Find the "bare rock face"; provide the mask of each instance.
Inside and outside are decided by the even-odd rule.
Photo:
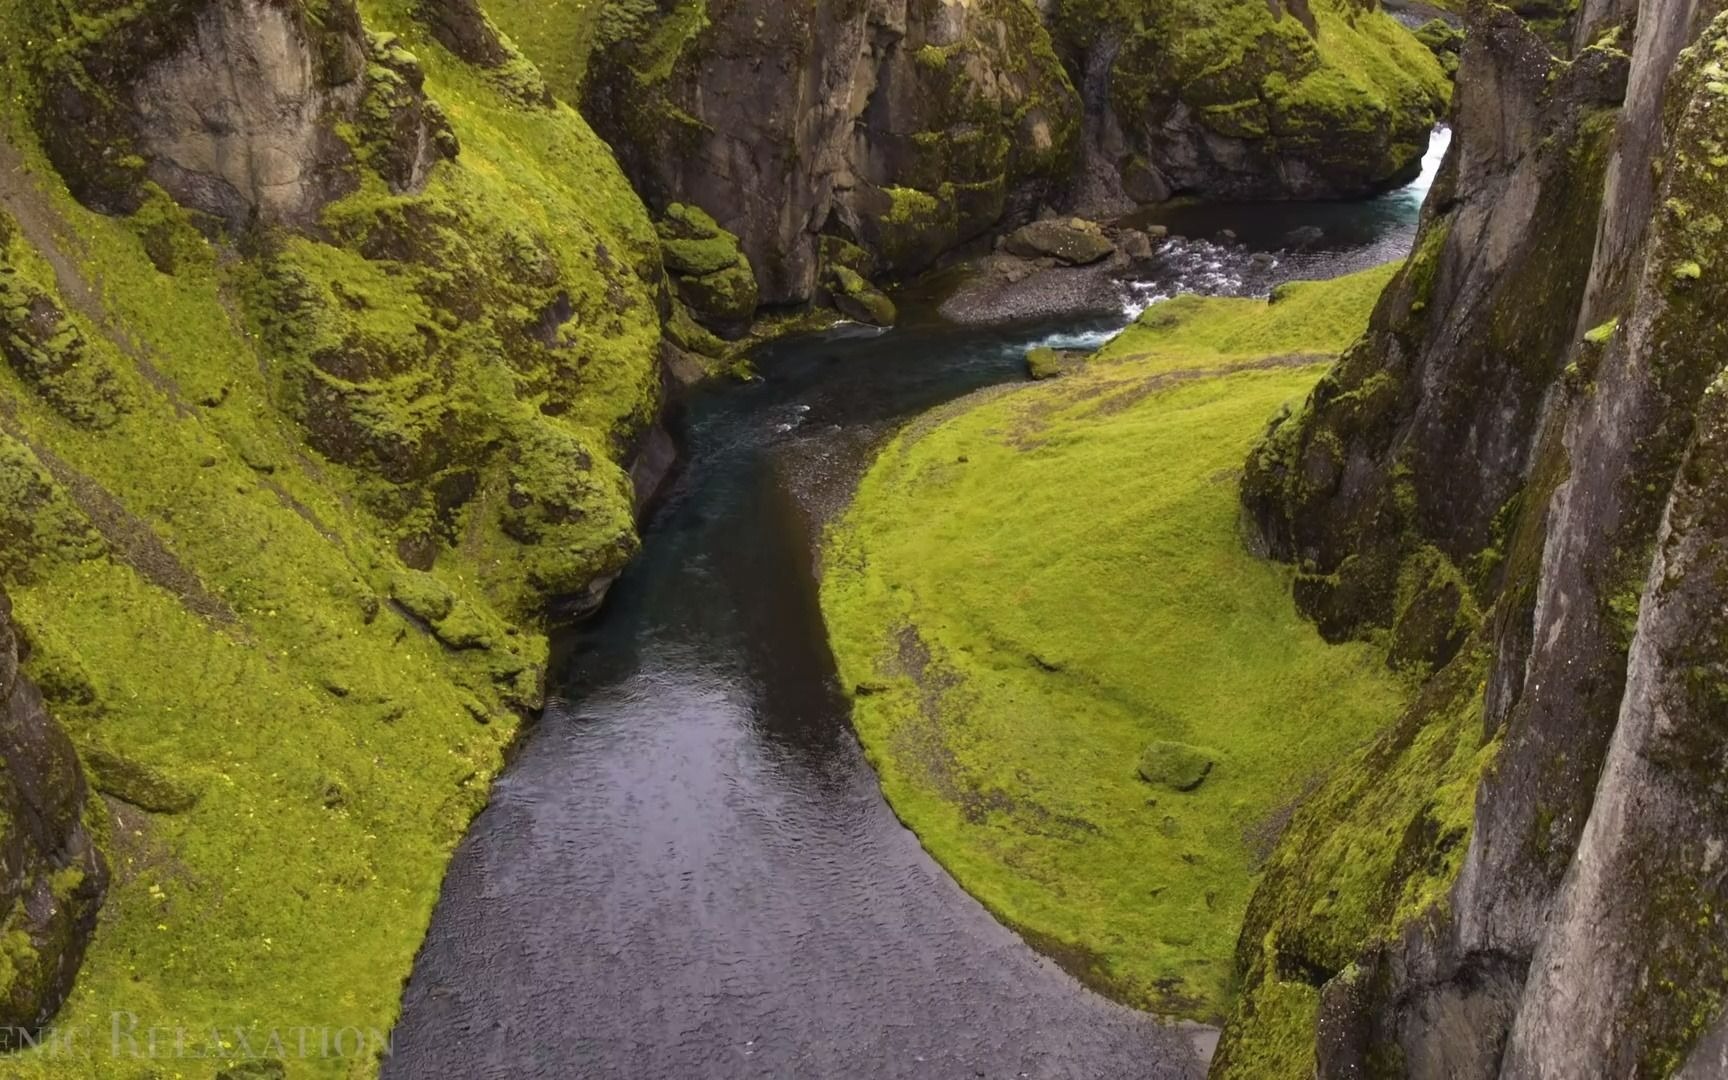
[[[1433,546],[1459,567],[1493,542],[1497,517],[1523,484],[1533,447],[1531,433],[1547,391],[1563,367],[1590,270],[1615,108],[1624,93],[1627,59],[1601,50],[1570,65],[1556,58],[1518,16],[1494,12],[1473,25],[1454,113],[1461,137],[1433,191],[1416,252],[1375,313],[1369,335],[1317,389],[1301,426],[1280,430],[1263,448],[1250,469],[1244,496],[1277,554],[1303,566],[1298,601],[1330,637],[1341,638],[1396,622],[1399,566],[1420,547]],[[1471,392],[1434,393],[1435,385],[1471,388]]]
[[[254,215],[269,221],[304,218],[324,202],[337,178],[328,174],[332,157],[340,155],[327,128],[327,117],[351,109],[363,86],[356,77],[331,88],[321,84],[312,40],[293,9],[258,0],[208,5],[178,49],[147,67],[132,93],[141,148],[150,161],[147,174],[179,201],[231,221],[243,221]],[[344,54],[338,62],[359,69],[359,40],[332,35],[327,46]]]
[[[1727,180],[1720,142],[1728,120],[1728,13],[1710,0],[1587,3],[1577,15],[1567,63],[1507,9],[1473,11],[1457,103],[1460,138],[1410,264],[1385,295],[1367,338],[1251,460],[1245,498],[1273,549],[1304,568],[1298,600],[1336,636],[1427,617],[1412,600],[1418,567],[1449,566],[1464,607],[1480,610],[1408,715],[1299,813],[1251,908],[1238,953],[1250,988],[1223,1041],[1224,1075],[1243,1075],[1265,1044],[1274,1001],[1302,1001],[1319,1076],[1489,1077],[1719,1076],[1727,1042],[1723,852],[1728,849],[1724,567],[1728,333],[1716,314],[1728,300]],[[1358,879],[1342,891],[1323,837],[1375,834],[1355,847]]]
[[[340,123],[361,132],[394,190],[416,190],[433,162],[456,151],[447,123],[421,92],[419,67],[387,38],[368,38],[350,0],[323,4],[315,18],[299,0],[205,0],[192,5],[143,4],[121,25],[65,54],[47,76],[40,125],[49,155],[81,202],[108,213],[128,213],[138,208],[144,180],[158,184],[179,202],[237,228],[256,223],[307,223],[326,204],[355,187],[355,149],[337,134]]]
[[[84,825],[86,787],[70,741],[44,710],[40,693],[19,671],[19,645],[12,626],[10,602],[0,593],[0,913],[0,932],[6,936],[8,964],[0,980],[0,1030],[10,1033],[35,1031],[46,1025],[69,992],[87,946],[106,887],[107,869]]]

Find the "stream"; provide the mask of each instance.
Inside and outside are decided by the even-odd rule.
[[[1448,138],[1439,132],[1419,181],[1406,190],[1357,204],[1187,207],[1158,215],[1173,231],[1148,279],[1125,286],[1121,315],[984,329],[945,325],[917,296],[904,298],[902,325],[887,334],[851,327],[763,346],[754,357],[760,381],[697,392],[678,426],[689,459],[648,525],[643,554],[614,588],[603,613],[558,642],[549,706],[456,853],[405,999],[386,1078],[510,1078],[1074,1078],[1078,1080],[1201,1077],[1216,1033],[1166,1025],[1093,994],[995,920],[955,884],[893,816],[854,737],[819,613],[813,556],[822,524],[841,508],[879,441],[917,413],[987,385],[1021,379],[1028,346],[1096,347],[1146,305],[1180,292],[1247,295],[1293,277],[1328,277],[1403,255]]]

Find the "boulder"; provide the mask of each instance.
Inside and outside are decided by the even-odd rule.
[[[1197,790],[1211,774],[1216,764],[1217,754],[1210,750],[1181,743],[1161,740],[1149,743],[1143,750],[1137,765],[1137,773],[1144,782],[1176,792],[1185,793]]]
[[[721,336],[735,339],[747,332],[760,298],[756,275],[736,236],[719,226],[712,216],[695,206],[674,202],[656,224],[663,263],[681,300],[699,323]]]
[[[1011,254],[1026,258],[1052,258],[1071,266],[1091,265],[1108,257],[1117,249],[1097,224],[1077,218],[1038,220],[1013,232],[1006,238],[1005,249]]]
[[[1060,350],[1047,346],[1040,346],[1029,350],[1026,355],[1027,370],[1029,378],[1039,381],[1055,378],[1069,373],[1079,368],[1084,362],[1088,354],[1071,350]]]
[[[889,297],[852,269],[844,266],[830,267],[830,293],[835,307],[847,318],[867,324],[884,327],[892,326],[897,319],[897,307]]]
[[[1151,238],[1144,233],[1137,230],[1124,230],[1117,236],[1117,244],[1120,251],[1134,263],[1144,263],[1154,258],[1154,250]]]

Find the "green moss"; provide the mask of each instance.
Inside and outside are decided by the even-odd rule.
[[[1222,1070],[1223,1077],[1265,1076],[1252,1067],[1261,1046],[1290,1046],[1298,1037],[1287,1015],[1259,1007],[1270,998],[1313,996],[1314,987],[1348,970],[1365,948],[1394,934],[1438,903],[1453,881],[1468,847],[1477,785],[1498,751],[1498,741],[1483,743],[1482,702],[1488,649],[1473,647],[1425,687],[1414,705],[1373,743],[1344,760],[1317,791],[1302,803],[1265,867],[1265,877],[1250,906],[1242,930],[1243,993],[1225,1031],[1223,1061],[1243,1065]]]
[[[1584,340],[1591,345],[1604,345],[1613,338],[1619,327],[1619,319],[1615,318],[1593,328],[1585,334]]]
[[[75,423],[92,428],[111,427],[130,405],[104,355],[89,349],[83,334],[48,292],[31,284],[8,260],[6,252],[0,247],[0,351],[13,370],[58,411]]]
[[[430,624],[438,622],[450,614],[455,602],[454,595],[433,575],[411,571],[403,571],[394,576],[390,585],[390,596],[410,614]]]
[[[683,350],[712,359],[723,358],[729,350],[728,344],[696,321],[690,311],[681,301],[673,305],[673,311],[667,322],[665,329],[668,339]]]
[[[737,237],[719,226],[712,217],[698,207],[675,203],[669,206],[656,228],[660,238],[663,259],[668,270],[678,274],[701,276],[748,263],[740,248]]]
[[[1316,1069],[1316,1030],[1320,1001],[1320,991],[1306,983],[1266,978],[1252,981],[1237,1005],[1237,1015],[1246,1019],[1235,1024],[1241,1034],[1222,1044],[1209,1073],[1218,1080],[1266,1080],[1314,1076]]]
[[[176,814],[188,812],[196,805],[200,793],[196,784],[183,781],[160,770],[93,745],[80,747],[80,756],[92,785],[100,792],[143,810],[158,814]]]
[[[533,62],[528,67],[543,76],[544,85],[566,102],[580,102],[590,57],[600,31],[607,0],[486,0],[485,10]]]
[[[1157,740],[1148,744],[1141,753],[1136,769],[1140,778],[1148,784],[1178,792],[1190,792],[1200,787],[1210,775],[1217,762],[1218,754],[1214,751],[1175,742]]]
[[[1404,692],[1365,646],[1327,647],[1289,604],[1288,572],[1254,558],[1241,545],[1231,471],[1273,410],[1313,385],[1318,365],[1267,363],[1266,354],[1222,354],[1217,342],[1271,342],[1273,355],[1347,338],[1366,324],[1367,306],[1354,304],[1354,325],[1283,339],[1259,323],[1285,318],[1282,303],[1333,306],[1307,287],[1276,305],[1216,300],[1191,315],[1202,345],[1144,325],[1136,342],[1074,376],[956,404],[918,421],[885,449],[826,547],[822,602],[844,683],[858,688],[853,719],[892,804],[959,881],[1008,922],[1065,956],[1087,955],[1084,976],[1130,1003],[1172,1014],[1215,1019],[1229,1006],[1231,950],[1257,869],[1251,834],[1308,778],[1359,744],[1400,708]],[[1209,745],[1229,761],[1186,795],[1148,787],[1135,767],[1152,743],[1154,763],[1191,758],[1169,747]],[[1365,294],[1361,280],[1312,288]],[[1195,771],[1154,772],[1185,787]]]
[[[1343,351],[1362,331],[1378,297],[1399,268],[1390,264],[1331,282],[1296,282],[1279,287],[1269,301],[1221,299],[1185,295],[1148,307],[1134,324],[1100,351],[1095,362],[1154,361],[1169,369],[1206,369],[1248,358],[1331,356]]]

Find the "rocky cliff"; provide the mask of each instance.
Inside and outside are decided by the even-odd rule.
[[[1428,208],[1417,251],[1382,299],[1372,330],[1295,415],[1280,421],[1249,463],[1244,499],[1272,552],[1298,564],[1297,602],[1332,636],[1385,635],[1396,663],[1428,677],[1418,704],[1383,737],[1336,773],[1297,814],[1251,907],[1238,952],[1245,991],[1219,1054],[1218,1075],[1257,1076],[1317,1068],[1321,1076],[1501,1077],[1719,1076],[1724,1066],[1722,874],[1723,657],[1721,473],[1724,291],[1728,18],[1711,0],[1601,0],[1583,5],[1561,29],[1564,57],[1551,48],[1552,21],[1529,25],[1508,8],[1472,8],[1455,117],[1460,136]]]
[[[1066,171],[1078,128],[1078,100],[1035,11],[1022,0],[821,2],[801,5],[731,0],[690,0],[665,6],[614,4],[604,47],[589,73],[585,112],[614,146],[651,205],[682,201],[701,205],[741,239],[769,303],[801,302],[813,296],[823,269],[818,239],[827,234],[857,243],[876,257],[872,269],[902,275],[925,268],[941,253],[986,231],[1014,206],[1024,213],[1052,194]]]
[[[1246,3],[1164,0],[1048,0],[1053,37],[1083,86],[1087,108],[1086,171],[1076,195],[1084,202],[1107,207],[1162,201],[1178,193],[1225,199],[1319,199],[1358,196],[1392,188],[1415,178],[1435,120],[1445,105],[1444,77],[1435,58],[1373,0],[1274,0]]]
[[[1445,77],[1433,56],[1375,3],[1227,1],[1201,5],[1153,0],[866,0],[827,0],[805,5],[737,0],[619,0],[582,6],[587,30],[513,2],[494,11],[538,61],[559,66],[559,93],[585,102],[584,111],[614,147],[651,207],[695,203],[741,239],[766,304],[799,303],[834,292],[832,266],[871,276],[906,276],[975,237],[1022,222],[1046,204],[1107,213],[1185,193],[1224,198],[1337,197],[1372,193],[1414,176],[1445,95]],[[591,65],[560,60],[598,44]]]
[[[520,720],[539,706],[548,607],[590,610],[637,547],[634,514],[666,463],[660,413],[661,237],[607,148],[471,2],[325,0],[32,0],[0,8],[0,562],[28,654],[0,666],[9,711],[2,739],[6,926],[2,1024],[39,1022],[65,992],[86,946],[103,877],[89,844],[97,838],[113,871],[104,914],[60,1023],[104,1032],[112,1010],[200,1032],[197,1054],[221,1059],[209,1026],[388,1028],[452,846],[479,805]],[[29,1053],[7,1063],[8,1075],[59,1076],[78,1068]],[[99,798],[82,809],[74,747]],[[28,677],[65,734],[47,724]]]
[[[40,691],[19,671],[20,651],[8,599],[0,593],[0,760],[6,764],[0,780],[0,910],[4,910],[5,962],[0,967],[0,1024],[9,1045],[48,1022],[69,992],[83,956],[106,885],[107,869],[87,823],[87,788],[74,750],[64,732],[46,713]]]

